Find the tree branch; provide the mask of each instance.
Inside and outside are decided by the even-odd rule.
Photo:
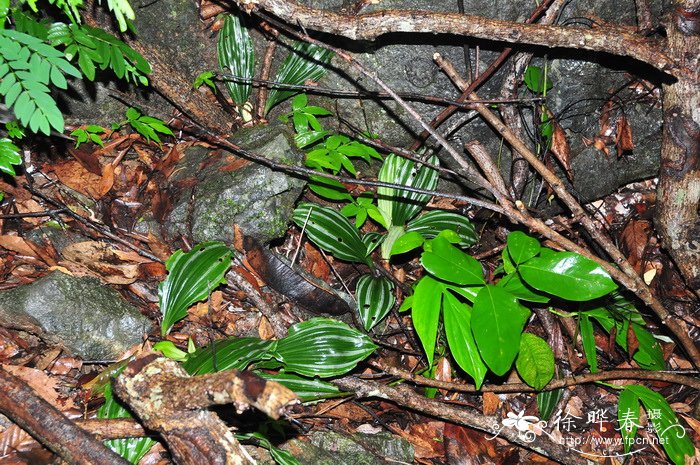
[[[534,24],[526,24],[462,14],[415,10],[385,10],[353,16],[307,7],[290,0],[232,0],[240,7],[249,12],[259,8],[291,24],[298,24],[304,28],[338,35],[355,40],[373,40],[387,33],[443,33],[516,44],[523,44],[603,52],[635,59],[673,74],[676,69],[675,61],[664,53],[663,49],[654,46],[645,38],[637,35],[624,28],[608,25],[604,28],[586,29]]]

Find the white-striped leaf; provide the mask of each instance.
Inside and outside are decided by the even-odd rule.
[[[352,262],[369,263],[367,255],[367,247],[363,242],[358,232],[342,214],[333,209],[310,203],[301,203],[294,211],[293,220],[300,228],[304,228],[306,233],[313,243],[325,251],[330,253],[339,259]]]
[[[392,188],[378,187],[378,206],[383,215],[388,226],[403,226],[420,211],[430,199],[429,195],[416,193]],[[380,181],[387,182],[429,190],[435,189],[438,182],[438,171],[423,165],[416,169],[413,161],[391,154],[386,157],[378,176]],[[438,162],[437,157],[433,156],[427,162],[436,166]]]
[[[179,249],[166,261],[166,268],[169,273],[166,279],[159,285],[159,302],[163,320],[161,326],[161,335],[166,335],[175,323],[187,315],[187,309],[193,304],[206,298],[212,290],[225,281],[224,276],[231,264],[231,250],[221,242],[206,242],[195,246],[188,254]]]
[[[203,374],[232,369],[242,370],[248,367],[251,363],[272,358],[277,341],[267,341],[256,338],[247,337],[241,338],[235,337],[219,341],[197,350],[189,356],[183,367],[190,375]]]
[[[395,299],[393,292],[393,283],[384,276],[376,277],[369,274],[365,274],[359,278],[356,288],[356,297],[359,314],[365,330],[369,331],[377,324],[384,319],[394,305]]]
[[[255,373],[267,380],[275,381],[292,390],[299,398],[303,402],[342,396],[347,394],[339,390],[335,385],[317,378],[308,378],[289,373],[269,373],[265,371],[257,371],[256,369]]]
[[[478,239],[474,226],[465,216],[450,212],[436,210],[427,213],[409,222],[406,229],[409,232],[414,231],[419,233],[427,239],[431,239],[435,237],[443,230],[451,230],[457,233],[461,239],[458,245],[461,247],[468,247],[476,243]]]
[[[224,20],[224,25],[220,32],[217,48],[219,65],[221,69],[229,73],[234,77],[241,79],[237,81],[226,80],[225,84],[230,96],[237,105],[243,105],[247,101],[252,89],[252,83],[246,80],[253,78],[255,58],[253,43],[247,30],[242,24],[238,17],[231,15],[227,15]]]
[[[286,371],[308,376],[328,377],[342,375],[353,369],[357,364],[376,350],[377,346],[364,334],[342,322],[327,318],[314,318],[290,327],[288,336],[278,342],[275,358],[281,362]]]

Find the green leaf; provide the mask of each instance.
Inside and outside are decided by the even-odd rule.
[[[484,283],[482,266],[479,261],[461,251],[442,237],[438,236],[430,241],[430,250],[425,250],[421,256],[421,263],[429,273],[437,277],[444,280],[462,285],[476,285]]]
[[[159,285],[159,301],[163,319],[161,326],[161,334],[166,335],[175,323],[187,315],[187,309],[193,304],[206,298],[212,290],[225,281],[224,275],[231,265],[232,251],[222,243],[216,242],[206,242],[196,246],[189,252],[185,253],[181,250],[174,253],[166,262],[166,268],[169,273],[166,279]]]
[[[643,368],[649,370],[661,370],[665,369],[665,361],[662,348],[660,343],[651,333],[641,326],[632,322],[632,329],[638,342],[638,349],[633,355],[633,359]]]
[[[403,226],[416,215],[430,199],[430,195],[411,192],[392,188],[378,187],[378,207],[384,216],[388,226]],[[423,164],[417,169],[413,161],[391,154],[385,160],[378,175],[380,181],[429,190],[435,189],[438,182],[438,171]],[[429,164],[436,165],[438,161],[437,157],[433,156],[428,160]]]
[[[541,94],[550,90],[553,86],[552,82],[548,78],[545,79],[544,73],[541,67],[535,66],[528,66],[524,74],[524,82],[530,91],[536,94]]]
[[[523,282],[518,272],[506,275],[495,285],[502,288],[510,293],[520,300],[538,303],[547,303],[551,299],[547,296],[538,292]]]
[[[171,359],[179,362],[183,362],[187,360],[189,354],[186,352],[178,348],[173,342],[169,341],[161,341],[153,345],[153,350],[161,352],[164,356]]]
[[[280,465],[299,465],[299,461],[290,453],[287,451],[274,446],[265,436],[260,433],[254,432],[256,433],[237,434],[235,435],[237,439],[243,441],[253,439],[257,442],[260,447],[267,449],[274,460]]]
[[[274,81],[291,85],[302,85],[308,81],[317,81],[326,74],[326,66],[333,57],[333,52],[319,46],[305,42],[295,42],[276,75]],[[278,89],[273,88],[269,93],[264,112],[266,114],[276,105],[297,93],[297,91]]]
[[[539,413],[539,417],[543,420],[548,421],[562,397],[564,391],[563,387],[549,391],[544,391],[537,394],[537,401]]]
[[[535,257],[521,265],[518,269],[526,283],[538,290],[552,294],[567,300],[580,301],[585,301],[597,298],[608,294],[617,288],[617,286],[606,271],[594,261],[573,252],[558,252],[546,257]]]
[[[624,453],[628,454],[631,448],[632,442],[636,435],[640,420],[640,410],[639,399],[633,390],[623,389],[619,396],[618,409],[618,423],[620,426],[619,430],[623,439]]]
[[[156,443],[153,439],[146,437],[134,438],[117,439],[104,441],[105,445],[128,461],[133,464],[137,464]],[[104,390],[105,403],[98,409],[97,418],[104,419],[133,418],[127,409],[122,406],[113,395],[111,386],[108,382]]]
[[[520,231],[514,231],[507,236],[507,249],[514,264],[518,265],[524,263],[538,254],[541,248],[540,242],[536,239]]]
[[[408,252],[423,245],[425,239],[422,235],[417,232],[413,231],[414,232],[407,232],[396,239],[393,245],[391,250],[390,255],[396,255]]]
[[[529,333],[523,333],[520,340],[520,350],[516,362],[516,367],[521,377],[525,382],[536,390],[540,390],[547,385],[554,375],[555,368],[554,361],[554,355],[548,343],[540,337]]]
[[[375,277],[370,274],[365,274],[360,277],[356,286],[356,297],[359,314],[365,330],[368,331],[385,318],[395,303],[395,298],[393,294],[393,284],[390,280],[383,276]]]
[[[234,77],[240,79],[236,81],[226,80],[225,84],[229,94],[236,104],[242,106],[248,99],[252,89],[252,78],[254,74],[255,54],[252,40],[247,30],[237,16],[226,15],[223,27],[220,32],[217,48],[219,65],[221,69],[228,72]]]
[[[517,302],[514,296],[501,288],[491,285],[486,285],[479,291],[473,305],[472,322],[472,330],[483,359],[491,370],[496,374],[500,376],[506,373],[510,368],[519,350],[522,331],[531,313]]]
[[[275,381],[292,390],[302,402],[306,402],[311,401],[348,395],[334,385],[316,378],[310,378],[304,377],[290,373],[269,373],[265,371],[256,371],[256,374],[267,380]]]
[[[345,374],[376,350],[377,346],[373,343],[369,337],[342,322],[328,318],[314,318],[291,326],[288,336],[278,342],[275,358],[281,362],[285,370],[308,376],[330,377]]]
[[[685,463],[685,456],[694,456],[695,450],[693,443],[689,437],[685,428],[680,424],[676,415],[666,400],[658,393],[640,385],[627,385],[625,389],[633,392],[640,399],[655,430],[666,453],[674,464],[681,465]]]
[[[459,247],[464,248],[472,246],[477,242],[478,238],[473,225],[465,216],[450,212],[439,210],[434,210],[418,217],[414,219],[407,224],[406,230],[418,232],[427,239],[431,239],[437,236],[441,232],[445,230],[450,230],[456,232],[460,238]]]
[[[449,292],[445,292],[443,299],[443,316],[446,336],[452,356],[460,367],[473,378],[476,388],[480,389],[487,371],[487,367],[482,360],[475,340],[473,336],[471,324],[472,309],[461,302]]]
[[[301,203],[294,211],[293,220],[300,228],[304,228],[306,233],[313,243],[325,251],[333,254],[336,258],[352,262],[371,263],[367,256],[367,249],[356,230],[345,217],[335,210],[310,203]]]
[[[13,144],[11,140],[7,138],[2,138],[0,141],[0,171],[1,171],[11,176],[15,176],[15,171],[13,166],[21,165],[22,159],[19,153],[19,148]]]
[[[413,325],[426,353],[428,364],[432,366],[436,340],[437,336],[437,331],[444,287],[440,282],[428,276],[424,276],[418,283],[415,288],[411,303],[412,307],[412,315]]]
[[[336,180],[316,175],[311,175],[309,178],[309,187],[313,192],[322,197],[330,200],[343,201],[353,201],[353,197],[349,193],[343,184]]]
[[[594,333],[592,324],[588,315],[582,313],[579,317],[579,328],[581,336],[585,355],[592,373],[596,373],[598,371],[596,345]]]
[[[272,359],[278,341],[266,341],[250,337],[234,337],[221,340],[197,350],[188,356],[187,360],[182,367],[191,375],[203,374],[232,369],[245,370],[250,364],[264,360]]]

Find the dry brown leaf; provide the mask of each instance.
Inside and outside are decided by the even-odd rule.
[[[33,257],[39,259],[36,251],[37,246],[29,243],[31,242],[19,236],[3,235],[0,238],[0,247],[19,254],[25,256]]]
[[[489,416],[495,414],[497,410],[501,403],[500,399],[496,394],[489,392],[484,392],[482,398],[483,402],[482,413]]]
[[[260,339],[265,340],[269,340],[274,338],[275,334],[274,330],[267,317],[263,316],[260,320],[260,323],[258,329],[258,334]]]
[[[639,347],[639,342],[635,333],[633,329],[633,324],[629,324],[627,332],[627,348],[628,356],[631,358],[638,349]]]
[[[17,207],[17,212],[22,214],[27,213],[42,213],[46,211],[46,208],[33,199],[25,199],[27,200],[15,201],[14,205]],[[22,219],[22,220],[35,226],[39,225],[46,221],[46,217],[26,217]]]
[[[23,461],[12,462],[6,461],[5,457],[12,459],[11,454],[14,452],[23,452],[28,451],[34,448],[41,447],[31,436],[15,424],[10,424],[4,431],[0,432],[0,454],[3,458],[1,463],[4,465],[8,463],[27,463]]]
[[[468,428],[450,423],[446,423],[444,430],[444,437],[446,445],[446,462],[454,465],[461,464],[468,465],[495,462],[499,454],[496,450],[497,441],[489,441],[484,433]],[[491,459],[491,460],[486,459],[484,455]]]
[[[641,273],[641,266],[647,245],[649,241],[649,237],[651,230],[651,223],[646,220],[633,220],[628,223],[620,234],[620,239],[622,243],[622,249],[630,263],[637,273]]]
[[[96,151],[89,151],[82,149],[69,147],[68,152],[88,171],[96,175],[102,175],[102,167],[95,152]]]
[[[553,127],[552,142],[550,150],[561,164],[564,169],[568,179],[573,181],[573,173],[570,161],[570,149],[565,131],[563,129],[556,121],[553,115],[548,110],[548,117]]]
[[[75,274],[89,274],[97,277],[110,284],[132,284],[139,276],[139,264],[122,260],[111,247],[96,241],[87,241],[69,245],[63,249],[62,254],[66,261],[60,262]]]
[[[43,371],[38,369],[21,366],[7,365],[3,364],[2,368],[24,381],[42,398],[62,411],[67,411],[76,407],[71,398],[66,398],[60,395],[56,389],[58,383],[57,379],[49,376]]]
[[[399,430],[399,433],[409,442],[414,446],[415,456],[416,460],[423,459],[436,459],[443,458],[445,454],[444,442],[442,440],[445,423],[437,421],[427,421],[423,422],[410,424],[408,432]]]
[[[628,122],[624,115],[621,115],[617,122],[616,141],[617,153],[618,157],[622,156],[625,152],[630,152],[635,148],[633,140],[632,127]]]
[[[114,184],[114,166],[111,164],[106,164],[102,170],[102,174],[101,179],[99,185],[99,195],[98,199],[103,196],[111,190]]]

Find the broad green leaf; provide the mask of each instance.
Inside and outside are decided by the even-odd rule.
[[[311,175],[309,178],[309,187],[313,192],[322,197],[330,200],[343,201],[353,201],[353,198],[343,184],[336,180],[316,175]]]
[[[657,339],[647,330],[636,323],[632,323],[632,329],[638,341],[638,350],[633,354],[633,358],[642,368],[650,370],[661,370],[665,369],[665,361],[661,345]]]
[[[393,188],[379,187],[377,191],[378,195],[378,206],[389,226],[403,226],[416,215],[430,199],[429,195],[416,193]],[[391,154],[386,157],[378,175],[380,181],[430,190],[434,189],[438,182],[438,171],[421,164],[417,169],[413,161]],[[433,165],[437,165],[437,157],[433,156],[427,162]]]
[[[19,153],[19,148],[13,144],[11,140],[7,138],[2,138],[0,141],[0,171],[12,176],[16,175],[13,165],[21,165],[22,159]]]
[[[491,285],[486,285],[479,292],[474,302],[472,316],[472,330],[483,359],[491,370],[496,374],[500,376],[506,373],[510,368],[519,350],[522,331],[529,317],[531,312],[519,304],[513,295],[498,287]]]
[[[288,337],[278,341],[275,353],[275,358],[280,361],[287,372],[292,372],[307,376],[328,377],[342,375],[353,369],[357,364],[375,351],[377,347],[368,336],[342,322],[328,318],[315,318],[290,326]]]
[[[597,361],[596,345],[593,328],[589,316],[585,314],[581,314],[579,317],[579,325],[583,346],[584,352],[592,373],[598,372]]]
[[[564,391],[563,387],[549,391],[544,391],[537,394],[537,401],[539,413],[539,417],[543,420],[548,421],[562,397]]]
[[[352,262],[371,263],[367,256],[367,248],[360,237],[358,232],[343,215],[333,209],[310,203],[302,203],[294,210],[293,221],[304,230],[313,243],[325,251],[330,253],[339,259]]]
[[[393,245],[390,253],[392,256],[408,252],[422,246],[425,240],[423,236],[417,232],[413,231],[414,232],[407,232],[396,239]]]
[[[277,73],[274,81],[285,84],[296,85],[302,85],[309,81],[317,81],[325,75],[327,65],[333,57],[333,52],[319,46],[305,42],[296,42],[282,64]],[[267,114],[274,106],[299,92],[291,90],[277,89],[273,88],[270,92],[265,107],[265,114]]]
[[[232,369],[244,370],[252,363],[272,358],[278,341],[265,341],[257,338],[247,337],[234,337],[218,341],[205,347],[200,348],[188,356],[187,360],[182,367],[191,375],[203,374]]]
[[[541,248],[540,242],[536,239],[520,231],[514,231],[507,236],[507,249],[513,262],[517,265],[521,264],[534,257],[538,254]]]
[[[524,82],[530,91],[536,94],[541,94],[551,89],[553,85],[549,78],[545,79],[544,73],[542,68],[537,66],[528,66],[524,74]]]
[[[359,314],[365,330],[369,331],[377,324],[384,319],[394,305],[395,299],[393,292],[393,284],[390,280],[383,276],[375,277],[370,274],[365,274],[359,278],[356,287],[356,297]]]
[[[159,286],[159,302],[163,320],[161,326],[161,334],[166,335],[175,323],[187,315],[187,309],[193,304],[206,298],[212,290],[225,281],[224,275],[231,265],[232,251],[222,243],[216,242],[206,242],[196,246],[189,252],[185,253],[181,250],[174,253],[166,262],[166,268],[169,273],[166,279]]]
[[[260,433],[254,432],[256,433],[237,434],[235,435],[237,439],[242,441],[254,439],[260,447],[268,450],[270,454],[277,464],[282,465],[299,465],[299,461],[289,452],[273,445],[265,436]]]
[[[617,286],[606,271],[599,265],[593,261],[581,255],[571,252],[558,252],[546,257],[536,257],[519,266],[518,270],[526,283],[538,290],[552,294],[567,300],[578,301],[585,301],[601,297],[615,290]]]
[[[252,39],[238,17],[233,15],[226,15],[223,27],[220,32],[217,47],[219,67],[230,74],[238,80],[226,80],[225,84],[230,96],[238,106],[242,106],[248,99],[252,89],[252,84],[250,80],[254,75],[255,55]]]
[[[476,285],[484,283],[483,272],[482,267],[479,261],[461,251],[442,237],[438,236],[430,241],[430,250],[425,249],[421,256],[421,263],[427,271],[438,278],[454,283],[462,285]]]
[[[632,442],[636,435],[640,420],[640,410],[639,399],[633,390],[623,389],[619,396],[618,409],[618,420],[619,428],[623,441],[624,450],[625,454],[629,453],[631,448]]]
[[[136,464],[140,461],[156,442],[152,439],[148,437],[131,438],[117,439],[104,441],[105,446],[109,448],[131,463]],[[127,409],[122,406],[113,395],[111,384],[108,383],[105,387],[104,395],[105,399],[105,403],[98,409],[97,418],[104,419],[133,418]]]
[[[533,289],[522,281],[519,273],[510,273],[503,278],[495,285],[506,290],[520,300],[538,303],[547,303],[550,299],[549,297]]]
[[[317,378],[310,378],[304,377],[290,373],[269,373],[265,371],[255,371],[258,375],[265,379],[275,381],[292,390],[302,402],[305,402],[343,396],[348,394],[340,390],[335,385]]]
[[[443,316],[446,335],[451,354],[460,367],[473,378],[476,388],[480,389],[486,374],[488,370],[481,357],[472,333],[471,323],[472,311],[469,307],[461,302],[449,292],[445,292],[443,298]]]
[[[553,378],[555,369],[554,360],[554,355],[549,345],[546,341],[539,337],[530,333],[523,333],[520,342],[520,349],[516,362],[516,367],[521,378],[529,385],[537,390],[541,390]]]
[[[681,465],[685,463],[685,457],[688,456],[692,457],[696,451],[692,441],[688,435],[686,429],[680,424],[676,415],[666,400],[659,394],[642,385],[629,385],[624,388],[633,392],[641,401],[666,453],[674,464]]]
[[[456,232],[460,238],[459,246],[463,248],[468,247],[476,243],[478,239],[474,226],[465,216],[450,212],[439,210],[433,210],[410,221],[406,226],[406,230],[410,232],[417,232],[427,239],[431,239],[437,236],[441,232],[445,230],[450,230]]]
[[[426,353],[428,364],[432,366],[443,293],[444,286],[438,281],[428,276],[423,276],[416,286],[411,300],[413,325]]]

